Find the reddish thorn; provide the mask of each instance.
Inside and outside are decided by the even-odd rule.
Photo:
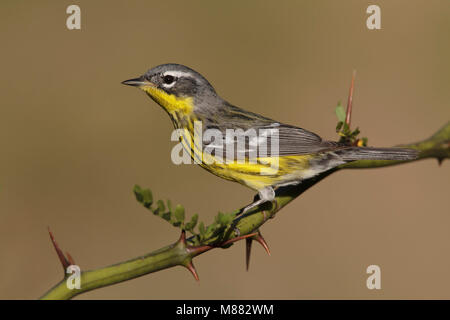
[[[210,250],[214,248],[214,246],[208,245],[205,245],[201,246],[188,246],[187,249],[189,253],[195,253],[195,255],[198,255],[202,253]]]
[[[254,240],[251,238],[247,238],[246,241],[246,270],[248,271],[249,269],[251,253],[252,241]]]
[[[65,273],[67,268],[70,264],[68,260],[67,260],[59,246],[56,241],[49,227],[48,226],[48,231],[52,242],[59,259],[64,270]]]
[[[218,247],[222,247],[237,241],[253,237],[257,235],[257,233],[252,233],[245,235],[241,236],[230,239],[217,245],[211,245],[195,246],[188,246],[187,249],[189,253],[195,253],[195,255],[198,255],[202,253]]]
[[[186,244],[186,234],[185,230],[182,230],[180,237],[178,241],[178,243],[181,243]]]
[[[270,250],[267,244],[267,243],[260,232],[258,232],[258,235],[253,239],[255,240],[260,244],[262,245],[266,252],[269,256],[271,255]]]
[[[199,278],[196,270],[191,260],[186,266],[186,267],[192,274],[196,280],[197,281],[199,281]]]
[[[346,114],[346,119],[345,121],[349,128],[350,128],[351,120],[352,109],[352,105],[354,86],[354,82],[356,74],[356,70],[354,70],[352,76],[351,86],[350,87],[348,100]]]
[[[249,234],[233,238],[222,243],[221,246],[224,246],[237,241],[253,237],[257,235],[257,233],[253,233]]]
[[[69,252],[66,252],[67,259],[70,264],[70,265],[74,265],[76,264],[74,260],[70,254]]]

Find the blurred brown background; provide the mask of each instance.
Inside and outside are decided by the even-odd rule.
[[[0,299],[36,299],[61,279],[61,268],[46,231],[49,225],[63,249],[69,251],[82,268],[91,269],[112,264],[155,250],[178,239],[178,230],[146,211],[135,200],[131,190],[134,184],[152,188],[153,196],[185,205],[189,216],[196,211],[207,222],[220,210],[229,211],[248,203],[253,197],[252,190],[220,179],[195,166],[175,166],[170,160],[172,126],[166,114],[140,91],[119,84],[161,63],[174,62],[187,65],[202,73],[224,98],[241,107],[314,131],[327,138],[336,140],[334,108],[338,100],[346,101],[352,70],[357,69],[353,121],[374,146],[387,146],[425,139],[450,120],[450,1],[209,1],[2,1],[0,5],[1,66],[0,147]],[[245,271],[243,242],[227,250],[215,250],[195,259],[201,280],[198,284],[185,268],[178,267],[84,294],[78,298],[132,299],[263,298],[450,298],[450,213],[448,209],[449,161],[439,167],[434,159],[390,168],[338,172],[294,201],[261,229],[273,252],[270,258],[255,244],[250,271]],[[72,3],[81,6],[82,31],[69,31],[66,27],[66,7]],[[381,6],[382,30],[370,31],[366,28],[366,9],[371,3]],[[382,267],[381,290],[366,289],[366,268],[373,263]]]

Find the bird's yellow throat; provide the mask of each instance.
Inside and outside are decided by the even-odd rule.
[[[167,93],[162,90],[152,86],[141,86],[140,88],[144,91],[166,110],[169,114],[174,115],[181,115],[185,117],[189,117],[191,115],[194,108],[193,103],[193,97],[183,97],[185,98],[177,97],[172,94]]]

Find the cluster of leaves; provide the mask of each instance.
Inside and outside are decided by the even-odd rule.
[[[137,201],[154,214],[160,217],[174,226],[181,229],[189,232],[194,236],[193,241],[194,246],[204,244],[206,240],[211,239],[222,233],[222,231],[231,226],[233,221],[236,216],[236,213],[223,213],[219,212],[216,216],[213,223],[206,226],[203,222],[198,223],[198,214],[194,214],[188,222],[185,218],[185,211],[184,207],[178,204],[173,208],[170,199],[165,202],[161,200],[154,201],[152,193],[150,189],[144,189],[137,185],[133,189]],[[216,240],[220,242],[220,238]]]
[[[358,138],[360,131],[358,127],[352,131],[349,126],[346,122],[346,112],[340,101],[338,104],[335,110],[338,121],[336,128],[336,132],[339,134],[340,138],[339,142],[359,146],[367,146],[368,140],[366,137]]]

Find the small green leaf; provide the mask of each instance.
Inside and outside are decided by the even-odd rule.
[[[335,110],[336,115],[339,121],[344,122],[345,122],[346,114],[346,113],[343,106],[339,102]]]
[[[133,191],[138,202],[139,202],[145,206],[145,207],[150,208],[151,204],[153,203],[153,199],[151,191],[148,189],[142,189],[139,185],[135,185]]]
[[[164,212],[165,210],[165,206],[163,201],[162,200],[158,200],[157,203],[157,207],[160,213]]]
[[[208,235],[215,232],[218,229],[219,225],[217,222],[215,222],[213,223],[207,227],[206,231],[206,235],[207,233]]]
[[[178,204],[175,208],[174,212],[173,212],[175,217],[177,221],[182,222],[184,222],[185,216],[185,210],[183,206],[179,205]]]
[[[223,213],[219,212],[218,213],[218,214],[215,218],[215,222],[218,224],[223,224],[223,215],[224,217]]]
[[[165,220],[170,222],[171,220],[171,214],[170,212],[166,212],[159,215]]]
[[[146,208],[150,208],[153,202],[153,199],[151,191],[148,189],[144,189],[142,193],[143,199],[143,204]]]
[[[138,202],[142,202],[143,200],[142,192],[142,188],[138,185],[135,185],[133,189],[133,191]]]
[[[200,222],[199,227],[199,231],[202,236],[206,234],[206,230],[203,222]]]
[[[176,227],[180,227],[182,223],[181,221],[175,221],[171,223],[173,224],[172,225]]]
[[[186,222],[185,228],[188,232],[189,231],[193,232],[193,230],[195,227],[198,221],[198,214],[194,214],[191,219],[187,224]]]
[[[346,134],[347,136],[351,134],[351,131],[347,123],[344,122],[343,124],[343,128],[342,130],[345,136]]]
[[[227,226],[232,223],[233,219],[235,218],[235,214],[229,213],[231,214],[226,214],[225,217],[225,221],[224,221]]]
[[[156,209],[156,210],[152,213],[160,215],[164,213],[165,210],[166,212],[166,206],[165,206],[163,201],[162,200],[158,200],[156,203],[157,208]]]

